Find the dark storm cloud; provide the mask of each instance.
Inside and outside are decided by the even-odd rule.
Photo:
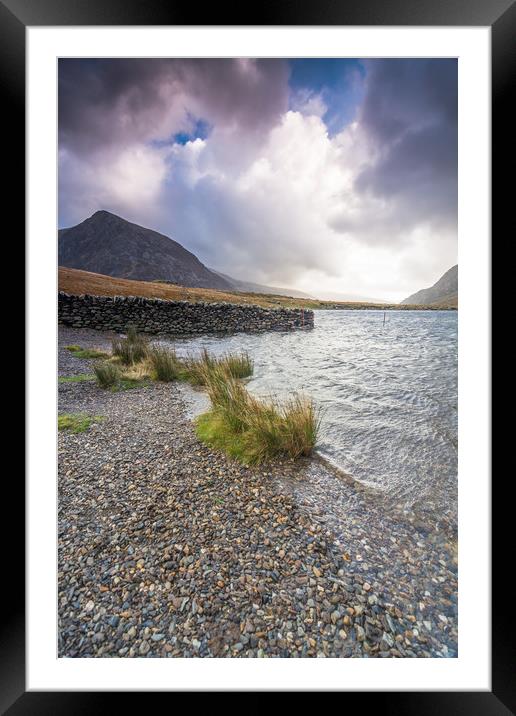
[[[399,299],[430,283],[456,261],[457,144],[457,66],[454,60],[417,60],[317,61],[218,59],[65,59],[59,61],[59,226],[71,226],[102,208],[173,237],[215,269],[246,280],[296,287],[314,293],[321,288]]]
[[[161,109],[164,104],[159,92],[160,82],[164,69],[162,60],[141,61],[137,60],[59,59],[59,81],[58,98],[60,147],[71,147],[76,150],[88,150],[114,140],[118,142],[131,135],[136,136],[143,131],[142,114]]]
[[[360,172],[355,181],[356,190],[397,202],[396,223],[409,226],[421,223],[450,226],[456,224],[457,208],[457,61],[452,59],[410,60],[389,60],[373,60],[367,63],[368,75],[366,93],[359,117],[360,124],[376,153],[376,160]]]
[[[188,131],[199,118],[222,128],[260,134],[276,122],[287,107],[288,99],[287,90],[288,66],[285,62],[271,60],[209,59],[182,60],[172,59],[60,59],[59,64],[59,133],[60,147],[81,153],[109,146],[153,139],[166,139],[176,131]]]

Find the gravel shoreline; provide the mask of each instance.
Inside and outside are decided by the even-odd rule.
[[[89,382],[59,383],[59,413],[80,412],[104,417],[83,433],[59,432],[58,608],[59,612],[58,655],[62,657],[449,657],[457,656],[457,567],[455,539],[386,511],[356,484],[337,475],[315,459],[248,469],[201,444],[195,436],[183,390],[173,384],[157,384],[112,394]],[[64,346],[102,347],[110,344],[109,334],[59,327],[59,375],[68,376],[91,372],[91,361],[75,358]]]

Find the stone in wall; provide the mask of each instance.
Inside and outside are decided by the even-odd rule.
[[[58,322],[72,327],[123,332],[132,324],[141,332],[154,334],[159,333],[178,335],[187,335],[204,333],[252,332],[272,330],[286,331],[302,328],[312,328],[314,324],[314,314],[312,310],[283,308],[271,309],[249,304],[214,303],[195,303],[138,297],[115,296],[71,295],[59,291],[58,296]]]

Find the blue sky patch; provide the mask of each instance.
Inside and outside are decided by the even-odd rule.
[[[199,138],[204,140],[209,136],[213,128],[207,121],[201,118],[196,118],[189,114],[188,119],[191,124],[191,128],[190,131],[184,131],[173,134],[168,138],[164,140],[151,140],[150,145],[158,148],[177,144],[184,145],[189,142]]]
[[[320,96],[327,108],[322,118],[326,125],[330,136],[335,135],[356,118],[357,111],[363,99],[365,88],[366,69],[363,63],[356,59],[316,58],[312,59],[293,59],[289,61],[291,71],[289,85],[292,91],[291,98],[291,108],[295,108],[295,103],[300,95],[304,93],[315,96]]]

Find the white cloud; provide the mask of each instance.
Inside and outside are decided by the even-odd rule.
[[[133,145],[114,151],[106,150],[100,153],[78,156],[71,154],[65,150],[60,151],[60,166],[59,177],[60,189],[66,186],[66,192],[61,190],[59,195],[67,197],[67,206],[62,209],[78,222],[100,209],[109,209],[120,213],[130,220],[141,221],[144,217],[151,222],[155,213],[159,208],[159,203],[162,196],[163,185],[168,170],[165,150],[151,148],[144,145]]]
[[[299,89],[290,100],[291,109],[300,113],[306,116],[316,116],[321,118],[326,114],[328,107],[323,98],[322,94],[305,89]]]
[[[363,135],[355,124],[345,133],[330,140],[323,122],[317,117],[290,111],[284,115],[280,124],[272,129],[266,142],[251,163],[240,173],[233,172],[233,159],[228,157],[227,168],[221,161],[216,135],[206,141],[175,148],[170,160],[170,179],[161,200],[167,210],[161,212],[162,219],[173,236],[199,254],[203,261],[217,269],[245,279],[297,287],[315,294],[320,289],[377,296],[391,300],[400,299],[431,278],[427,254],[437,239],[430,230],[399,227],[394,231],[392,219],[393,204],[358,193],[354,190],[354,180],[368,154]],[[436,278],[454,259],[454,236],[438,239],[450,250],[434,253],[441,258],[431,267]],[[335,229],[335,217],[347,216],[349,227],[346,231]],[[411,265],[411,272],[405,276],[402,268]],[[382,231],[383,223],[390,228]]]
[[[276,112],[274,102],[269,102],[266,122],[257,122],[254,129],[245,122],[259,108],[247,83],[257,83],[262,95],[274,66],[258,67],[252,62],[225,69],[244,99],[236,121],[223,97],[216,95],[210,105],[207,78],[202,76],[202,91],[194,85],[201,75],[185,65],[180,100],[217,122],[208,137],[183,144],[158,144],[152,141],[184,130],[185,112],[179,110],[178,94],[168,109],[165,86],[158,86],[159,108],[166,107],[162,115],[143,110],[143,116],[151,119],[142,142],[142,117],[132,118],[131,140],[104,142],[95,150],[86,151],[77,138],[78,149],[64,145],[60,153],[60,212],[70,226],[102,207],[169,235],[197,254],[205,264],[241,279],[299,288],[315,295],[320,290],[397,300],[433,282],[456,261],[456,233],[454,225],[443,224],[407,206],[406,194],[382,193],[356,186],[361,177],[374,175],[376,166],[386,167],[382,145],[374,141],[360,117],[336,136],[330,137],[322,117],[326,109],[320,95],[305,93],[296,97],[297,110]],[[280,80],[274,84],[279,106],[285,103]],[[390,161],[395,163],[396,148],[389,145]],[[112,106],[109,112],[121,121]],[[119,101],[128,106],[126,94]],[[184,94],[191,84],[193,95]]]

